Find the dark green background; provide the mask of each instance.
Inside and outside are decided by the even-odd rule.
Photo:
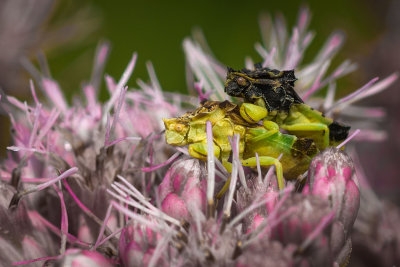
[[[196,26],[202,29],[213,52],[220,61],[235,68],[243,67],[245,56],[249,55],[256,59],[260,59],[254,49],[254,43],[261,40],[257,17],[263,12],[274,14],[281,12],[287,20],[288,27],[292,28],[297,18],[299,7],[307,4],[313,15],[310,26],[317,34],[306,55],[306,59],[312,58],[331,32],[341,28],[347,35],[347,42],[333,65],[337,65],[342,59],[349,58],[355,60],[368,56],[368,50],[384,31],[381,16],[385,8],[385,4],[359,0],[353,1],[340,0],[334,1],[216,1],[132,1],[88,0],[77,3],[62,3],[54,17],[59,19],[84,6],[89,6],[95,10],[94,15],[101,20],[99,26],[95,33],[83,40],[81,45],[54,50],[47,53],[52,74],[70,97],[72,93],[80,90],[80,82],[89,79],[95,47],[98,40],[105,39],[111,41],[112,49],[105,71],[118,80],[134,50],[138,52],[139,60],[133,76],[129,82],[129,86],[136,86],[136,78],[148,79],[145,62],[149,60],[153,62],[157,75],[164,90],[185,92],[184,55],[182,47],[182,40],[189,35]],[[352,79],[343,80],[346,85],[360,77],[354,74]],[[354,86],[358,86],[360,82],[366,82],[369,77],[362,77]],[[357,88],[349,86],[350,91]],[[106,97],[103,90],[102,98]]]

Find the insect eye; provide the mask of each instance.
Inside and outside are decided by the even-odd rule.
[[[183,130],[183,125],[181,124],[176,124],[174,128],[175,128],[175,131],[180,132]]]
[[[237,80],[237,83],[241,86],[246,86],[247,84],[247,82],[245,78],[241,77],[240,76]]]

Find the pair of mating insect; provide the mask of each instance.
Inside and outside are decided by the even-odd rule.
[[[320,112],[313,109],[304,103],[294,90],[295,75],[293,70],[289,71],[272,70],[256,65],[254,70],[245,69],[238,71],[229,68],[225,85],[225,92],[230,96],[243,98],[245,102],[239,106],[230,102],[206,101],[200,107],[177,118],[164,119],[166,140],[168,144],[179,146],[189,145],[189,155],[206,161],[207,155],[206,121],[210,121],[212,126],[214,153],[216,157],[220,159],[227,170],[231,171],[231,164],[229,160],[232,149],[229,140],[234,134],[240,134],[239,147],[239,157],[243,166],[257,166],[256,152],[259,156],[258,160],[261,166],[275,165],[278,183],[280,190],[284,187],[284,177],[289,180],[297,178],[307,170],[312,159],[318,152],[330,146],[334,146],[347,138],[350,127],[344,126],[326,117]],[[228,187],[229,180],[217,196],[221,197]],[[276,159],[282,154],[281,160]],[[262,125],[258,122],[262,121]]]

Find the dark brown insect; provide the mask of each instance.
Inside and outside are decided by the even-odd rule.
[[[304,103],[303,101],[294,90],[294,82],[297,80],[294,74],[294,70],[282,71],[267,68],[263,68],[260,64],[255,64],[255,70],[243,69],[239,71],[228,68],[227,78],[225,84],[225,91],[228,95],[236,97],[241,97],[250,102],[265,106],[270,111],[277,110],[284,111],[288,111],[293,103]]]

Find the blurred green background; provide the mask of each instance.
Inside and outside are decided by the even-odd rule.
[[[306,59],[314,55],[333,30],[340,29],[347,33],[347,41],[335,64],[347,57],[354,60],[367,56],[369,48],[382,33],[384,25],[380,18],[379,9],[385,10],[384,2],[376,6],[362,0],[348,1],[344,0],[330,1],[245,1],[212,1],[208,0],[198,1],[122,1],[88,0],[79,2],[64,2],[57,8],[56,19],[85,6],[89,6],[94,9],[94,16],[100,18],[98,29],[79,45],[53,50],[47,53],[49,63],[53,76],[69,95],[79,90],[80,82],[89,78],[95,46],[99,38],[111,41],[112,49],[105,72],[118,79],[134,51],[139,53],[138,64],[129,85],[136,86],[136,78],[148,79],[144,62],[149,61],[153,62],[157,75],[164,90],[185,92],[184,54],[182,48],[182,40],[189,35],[195,27],[202,29],[213,52],[220,61],[235,68],[243,68],[245,56],[249,55],[259,60],[254,48],[254,43],[261,40],[257,17],[264,11],[272,14],[282,13],[287,20],[288,27],[292,28],[296,21],[299,8],[303,5],[309,6],[313,15],[310,28],[316,31],[316,36],[306,55]]]

